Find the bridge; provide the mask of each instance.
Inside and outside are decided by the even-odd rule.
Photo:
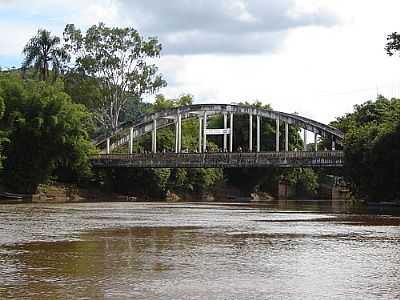
[[[111,136],[97,142],[96,145],[101,149],[101,153],[91,158],[93,166],[102,168],[115,167],[170,168],[219,167],[224,168],[247,167],[265,167],[269,166],[282,167],[341,167],[343,163],[343,152],[335,149],[337,144],[343,140],[343,132],[333,127],[298,115],[241,105],[225,104],[198,104],[169,109],[145,115],[135,123],[127,124],[119,129]],[[249,124],[248,151],[244,152],[234,151],[234,115],[248,115]],[[195,153],[186,153],[182,149],[182,122],[187,119],[198,118],[198,148]],[[262,118],[274,120],[276,125],[275,134],[275,152],[261,152],[261,142],[260,126]],[[168,126],[175,126],[175,142],[174,153],[157,152],[157,130]],[[289,126],[295,126],[303,130],[304,148],[300,151],[289,151]],[[151,150],[144,153],[134,153],[133,148],[134,141],[150,132],[152,136]],[[220,152],[213,153],[209,152],[207,140],[209,136],[218,135],[224,136]],[[208,118],[215,115],[223,115],[223,128],[208,128]],[[331,141],[331,149],[322,151],[318,147],[318,137],[322,137]],[[308,152],[307,145],[308,131],[314,134],[313,149]],[[112,154],[113,150],[124,145],[128,145],[126,154]],[[280,149],[281,127],[284,127],[284,149]],[[254,124],[256,128],[255,143],[253,137],[253,130]]]
[[[116,168],[121,167],[150,168],[241,168],[268,167],[272,166],[277,167],[339,167],[343,166],[343,151],[296,152],[283,152],[237,153],[158,153],[152,153],[120,155],[99,155],[92,158],[92,164],[97,167],[104,168],[112,167]]]

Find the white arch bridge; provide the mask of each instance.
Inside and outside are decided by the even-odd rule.
[[[298,115],[246,106],[229,104],[199,104],[168,109],[146,115],[136,122],[122,127],[111,136],[95,143],[101,150],[101,154],[91,157],[92,164],[96,167],[132,167],[155,168],[170,167],[168,168],[213,167],[231,168],[236,167],[264,167],[268,166],[285,167],[341,167],[343,163],[343,152],[335,149],[337,144],[341,142],[344,136],[341,131],[333,127]],[[198,148],[195,153],[188,153],[182,150],[182,121],[191,118],[197,118],[199,123],[198,142]],[[248,151],[244,152],[234,151],[234,115],[248,115],[249,121]],[[275,152],[261,152],[261,137],[260,130],[262,118],[273,119],[276,123]],[[168,126],[175,126],[175,142],[174,153],[157,153],[157,130]],[[295,126],[303,130],[304,138],[304,149],[300,151],[289,151],[289,126]],[[134,141],[148,133],[152,134],[151,152],[141,153],[134,153],[133,149]],[[212,135],[223,135],[222,153],[208,152],[207,138]],[[207,121],[209,117],[220,113],[223,117],[223,128],[211,129],[207,127]],[[318,137],[322,137],[331,141],[331,149],[322,151],[318,150]],[[314,134],[313,148],[310,152],[307,147],[307,131]],[[124,145],[128,145],[127,154],[110,154],[114,149]],[[280,127],[284,123],[284,149],[280,149]],[[256,125],[256,136],[253,138],[253,131],[254,121]]]

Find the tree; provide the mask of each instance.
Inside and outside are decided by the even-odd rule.
[[[315,197],[317,194],[317,190],[319,185],[318,182],[318,176],[313,169],[307,168],[296,168],[289,170],[283,170],[284,175],[282,176],[287,180],[289,184],[295,188],[297,198],[302,198]]]
[[[166,84],[155,65],[148,61],[160,56],[161,46],[156,38],[143,39],[135,29],[129,28],[106,27],[102,22],[89,28],[84,34],[72,24],[67,25],[64,32],[65,47],[74,56],[75,60],[73,71],[95,79],[101,96],[93,109],[97,123],[113,131],[118,130],[121,113],[125,108],[129,99],[141,99],[144,94],[153,93]]]
[[[385,49],[388,55],[391,56],[393,55],[400,50],[400,36],[397,32],[393,32],[387,36],[387,42],[385,46]]]
[[[77,174],[85,175],[90,172],[89,156],[94,150],[87,133],[91,126],[91,117],[83,105],[74,104],[68,95],[64,93],[61,84],[51,85],[45,82],[38,82],[34,81],[24,82],[18,78],[11,77],[7,80],[0,80],[0,97],[4,99],[5,105],[5,111],[1,126],[7,133],[8,141],[3,143],[5,159],[3,172],[5,183],[15,191],[25,193],[32,193],[36,191],[38,184],[46,182],[56,168],[62,166],[76,171]]]
[[[58,77],[59,73],[63,71],[63,64],[68,58],[67,54],[63,48],[59,47],[60,42],[60,38],[56,36],[52,36],[50,32],[44,29],[39,29],[36,36],[31,38],[23,49],[23,53],[25,56],[22,66],[23,71],[24,71],[33,64],[35,71],[39,73],[39,79],[45,81],[50,77],[49,70],[51,66],[54,76],[54,80]]]
[[[393,99],[389,100],[379,95],[376,101],[368,101],[360,105],[356,105],[353,112],[337,119],[334,125],[341,129],[345,132],[344,146],[345,158],[344,173],[348,181],[351,184],[353,193],[357,196],[371,201],[390,200],[400,199],[399,181],[400,175],[399,157],[400,149],[399,137],[400,135],[400,99]]]
[[[118,168],[116,169],[111,169],[106,171],[105,180],[110,185],[109,188],[113,191],[123,194],[137,195],[141,196],[150,197],[154,199],[160,199],[164,198],[167,192],[167,184],[171,170],[166,168],[155,168],[151,169],[137,168]]]

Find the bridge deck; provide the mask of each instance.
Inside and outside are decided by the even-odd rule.
[[[330,167],[343,167],[343,151],[325,151],[311,152],[297,151],[295,152],[272,152],[250,153],[152,153],[124,155],[111,154],[109,155],[103,154],[91,157],[92,166],[101,168],[122,167],[127,168],[131,167],[140,168],[231,168],[254,167]]]

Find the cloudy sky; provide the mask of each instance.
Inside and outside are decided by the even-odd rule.
[[[83,29],[101,21],[111,26],[131,26],[136,28],[145,36],[157,36],[163,45],[163,55],[159,62],[160,70],[170,85],[160,92],[174,98],[183,93],[194,94],[196,102],[215,102],[224,103],[258,100],[272,105],[274,109],[289,112],[296,112],[322,122],[328,122],[341,115],[352,110],[353,105],[375,98],[378,93],[388,97],[400,97],[400,57],[388,57],[384,50],[386,35],[394,31],[400,31],[400,0],[193,0],[35,0],[28,2],[21,0],[0,0],[0,67],[20,66],[22,48],[29,38],[35,34],[38,28],[45,28],[58,35],[62,34],[65,24],[72,23]]]

